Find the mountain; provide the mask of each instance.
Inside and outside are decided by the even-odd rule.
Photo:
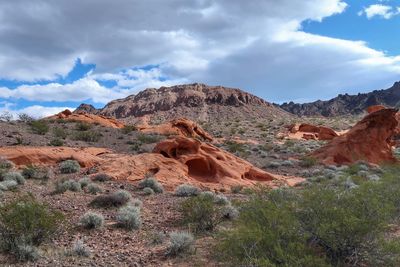
[[[368,93],[360,93],[356,95],[341,94],[330,100],[324,101],[319,100],[311,103],[299,104],[291,102],[282,104],[279,107],[291,113],[302,116],[320,116],[320,115],[328,117],[352,114],[359,114],[365,111],[368,106],[375,105],[383,105],[389,107],[399,107],[400,103],[400,82],[396,82],[390,89],[378,90]]]
[[[212,121],[230,119],[274,118],[283,117],[291,117],[289,113],[260,98],[238,89],[228,88],[220,86],[208,86],[204,84],[195,83],[195,84],[180,85],[169,87],[162,87],[158,89],[151,88],[125,98],[112,101],[103,108],[99,110],[90,105],[82,104],[75,112],[82,110],[91,113],[107,116],[114,117],[118,119],[133,120],[139,117],[147,116],[153,121],[161,121],[168,120],[180,117],[185,117],[197,121]]]

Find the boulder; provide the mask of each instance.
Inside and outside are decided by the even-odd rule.
[[[77,113],[73,113],[69,110],[67,109],[55,115],[46,118],[46,119],[51,120],[58,120],[63,119],[61,120],[71,121],[82,122],[92,124],[98,124],[106,127],[115,128],[123,128],[125,125],[121,122],[117,120],[112,118],[99,115],[91,114],[83,111],[75,112]]]
[[[303,139],[310,140],[310,139],[315,140],[331,140],[336,137],[339,136],[333,129],[327,127],[321,126],[317,126],[305,123],[299,124],[295,123],[297,124],[290,125],[288,128],[289,132],[288,136],[293,138],[298,139],[295,137],[302,137]]]
[[[359,122],[346,133],[345,134],[334,139],[325,146],[312,153],[312,155],[323,163],[328,164],[352,164],[359,160],[363,160],[375,164],[390,163],[397,162],[392,152],[392,139],[395,135],[398,122],[396,118],[397,109],[382,109],[368,115]]]

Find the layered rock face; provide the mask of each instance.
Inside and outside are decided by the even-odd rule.
[[[296,124],[289,126],[289,130],[290,132],[289,137],[291,137],[290,133],[296,135],[294,136],[292,137],[300,137],[307,140],[331,140],[336,137],[339,136],[334,130],[328,127],[311,125],[312,124],[308,124],[302,123],[304,124]]]
[[[162,87],[158,89],[147,89],[135,95],[129,96],[126,98],[113,101],[109,103],[102,109],[94,112],[106,116],[114,117],[118,119],[125,119],[130,122],[135,121],[135,118],[147,116],[153,121],[160,121],[162,122],[182,117],[186,117],[195,121],[215,121],[225,119],[273,118],[285,116],[288,117],[292,115],[258,97],[237,89],[228,88],[220,86],[209,86],[202,84],[189,84],[169,87]],[[87,105],[82,105],[86,112],[88,108]]]
[[[376,164],[397,162],[392,152],[393,138],[396,133],[398,122],[396,118],[397,109],[381,109],[368,115],[358,123],[345,134],[334,139],[330,143],[311,154],[325,164],[350,164],[359,160],[363,160]]]
[[[163,135],[175,135],[179,136],[195,138],[199,138],[208,141],[212,141],[213,137],[199,126],[198,124],[192,121],[185,118],[176,119],[159,125],[151,125],[145,124],[137,126],[138,130],[142,132],[149,133],[153,133]]]
[[[383,90],[378,90],[368,93],[360,93],[356,95],[342,94],[328,101],[321,101],[321,100],[310,103],[298,104],[292,102],[283,104],[279,106],[283,109],[296,115],[305,116],[328,116],[326,117],[354,114],[361,114],[369,107],[375,105],[380,105],[390,107],[399,107],[400,101],[400,82],[396,82],[391,88]]]
[[[67,109],[55,115],[46,118],[46,119],[53,120],[64,119],[62,120],[72,121],[83,122],[93,124],[98,124],[106,127],[117,128],[123,128],[125,125],[121,122],[115,119],[108,117],[107,117],[100,115],[90,114],[83,111],[81,111],[74,113]]]

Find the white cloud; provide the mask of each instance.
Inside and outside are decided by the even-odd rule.
[[[390,19],[395,16],[400,14],[400,8],[394,8],[391,6],[379,4],[374,4],[365,8],[357,14],[361,16],[365,14],[368,19],[372,19],[374,17],[381,17],[385,19]]]
[[[83,62],[96,64],[96,70],[80,80],[68,85],[52,83],[47,85],[21,86],[16,89],[0,88],[0,98],[48,101],[82,101],[89,99],[99,103],[105,103],[114,98],[119,98],[145,88],[191,82],[203,82],[244,88],[271,101],[297,99],[312,99],[332,96],[343,90],[352,91],[375,89],[390,84],[400,76],[399,59],[370,48],[365,42],[343,40],[305,33],[301,29],[302,22],[309,20],[320,21],[329,16],[345,12],[347,5],[343,0],[254,0],[250,1],[236,0],[145,0],[89,0],[85,1],[71,0],[42,0],[38,2],[16,0],[0,2],[0,77],[26,80],[45,79],[68,73],[77,57],[81,58]],[[152,64],[161,64],[156,68],[149,70],[120,70]],[[95,80],[115,80],[117,84],[114,88],[106,88]]]
[[[58,113],[66,109],[70,109],[72,111],[76,108],[66,107],[48,107],[37,105],[35,105],[20,109],[14,109],[12,108],[13,104],[9,104],[2,107],[0,107],[0,115],[4,112],[8,112],[12,115],[14,119],[17,119],[19,114],[27,114],[33,117],[34,118],[41,118],[53,115]]]

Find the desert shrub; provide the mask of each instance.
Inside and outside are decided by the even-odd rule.
[[[35,134],[44,135],[49,131],[49,126],[47,122],[43,120],[38,120],[36,121],[32,121],[30,124],[31,129]]]
[[[217,194],[219,195],[215,195],[214,200],[214,202],[218,205],[226,205],[230,204],[230,202],[226,196],[222,194]]]
[[[54,127],[56,128],[53,128],[52,132],[55,138],[60,139],[66,139],[68,135],[68,134],[63,128],[59,127]]]
[[[229,141],[224,144],[227,146],[227,150],[232,153],[246,153],[246,150],[247,146],[243,144],[242,144],[235,142]]]
[[[136,198],[135,198],[131,200],[130,203],[131,206],[141,209],[143,205],[142,201]]]
[[[149,187],[145,187],[144,189],[143,187],[143,193],[146,195],[153,195],[155,193],[153,189]]]
[[[17,245],[15,250],[14,253],[14,254],[18,261],[23,261],[21,262],[30,261],[35,261],[39,259],[39,253],[36,247],[26,244],[19,244],[21,245]]]
[[[131,196],[129,192],[122,190],[120,190],[116,192],[111,194],[98,196],[89,204],[92,206],[106,208],[114,207],[118,207],[122,206],[126,204],[131,200]]]
[[[137,130],[136,126],[130,125],[125,125],[121,130],[122,133],[124,134],[128,134],[132,132]]]
[[[18,187],[18,183],[14,180],[7,180],[0,182],[0,188],[2,188],[2,191],[13,190],[17,188]]]
[[[50,147],[51,146],[55,146],[57,147],[62,146],[64,145],[64,141],[63,140],[58,138],[55,138],[53,139],[49,142]]]
[[[236,185],[231,187],[231,191],[233,194],[237,194],[241,192],[243,190],[243,186],[241,185]]]
[[[238,209],[233,206],[230,204],[227,205],[222,208],[222,209],[221,213],[224,219],[230,220],[234,220],[238,218],[240,213],[239,213]]]
[[[89,257],[91,253],[90,249],[84,244],[83,240],[79,239],[75,241],[72,247],[72,254],[75,255],[83,257]]]
[[[221,233],[219,245],[219,251],[224,259],[230,262],[254,266],[264,265],[269,266],[323,266],[324,262],[334,266],[400,266],[400,239],[390,234],[391,224],[398,223],[400,196],[400,183],[398,179],[398,167],[386,172],[379,181],[370,181],[366,180],[350,190],[345,186],[332,183],[313,185],[297,191],[287,190],[277,190],[253,193],[250,201],[243,203],[240,212],[239,219],[234,222],[234,227]]]
[[[75,173],[80,171],[80,167],[79,163],[75,160],[67,160],[65,161],[64,161],[59,164],[59,168],[61,173],[66,174]]]
[[[88,177],[84,177],[78,180],[78,181],[82,189],[88,186],[91,182],[91,181]]]
[[[82,122],[78,122],[75,127],[76,130],[79,131],[87,131],[91,129],[92,127],[92,125],[88,123]]]
[[[119,226],[128,230],[130,230],[139,229],[141,225],[141,221],[140,208],[135,206],[125,206],[127,207],[123,207],[118,211],[117,218],[116,217]]]
[[[97,174],[92,177],[92,181],[100,182],[104,182],[107,181],[112,180],[112,177],[104,173],[101,173]]]
[[[163,186],[153,177],[149,177],[140,181],[138,185],[140,189],[143,189],[147,187],[151,188],[156,193],[163,193],[164,191]]]
[[[104,218],[101,214],[89,211],[90,212],[86,212],[80,219],[80,223],[84,228],[89,229],[96,229],[101,228],[104,224]]]
[[[39,169],[35,166],[33,165],[29,165],[25,167],[22,170],[22,175],[27,179],[31,179],[35,177],[37,173],[37,169]]]
[[[31,116],[25,113],[21,113],[19,114],[18,115],[18,120],[25,123],[30,123],[34,121],[34,118]]]
[[[21,249],[23,245],[37,246],[51,237],[57,230],[63,219],[63,215],[59,212],[50,210],[47,206],[38,202],[31,196],[22,196],[11,202],[0,207],[0,232],[1,248],[5,251],[18,256],[22,250],[29,251],[27,248]]]
[[[175,190],[175,195],[180,197],[197,196],[201,191],[200,189],[194,186],[187,184],[181,184],[183,185],[179,185]]]
[[[8,160],[0,158],[0,169],[7,170],[12,169],[14,167],[14,163]]]
[[[55,189],[54,193],[59,194],[61,194],[67,191],[78,192],[82,190],[81,184],[79,182],[72,179],[68,180],[60,180],[55,183]]]
[[[278,196],[261,196],[257,195],[252,197],[248,202],[243,204],[242,210],[240,216],[232,229],[225,230],[220,233],[219,240],[216,250],[218,255],[222,261],[227,261],[242,266],[328,266],[323,260],[313,255],[311,250],[306,246],[307,236],[303,235],[301,229],[301,225],[293,212],[291,212],[292,207],[288,205]]]
[[[217,225],[223,221],[223,218],[221,212],[221,207],[214,204],[214,199],[213,199],[206,195],[200,195],[195,197],[189,198],[182,202],[180,209],[181,209],[182,216],[183,222],[193,228],[197,232],[213,231]]]
[[[102,135],[100,133],[93,131],[81,131],[74,133],[72,137],[74,140],[88,142],[95,142],[99,141]]]
[[[12,114],[8,111],[3,111],[0,115],[0,121],[7,122],[11,122],[9,121],[13,120],[13,114]]]
[[[19,184],[24,184],[25,182],[25,178],[20,174],[22,173],[16,172],[10,172],[3,175],[4,182],[5,181],[15,181]]]
[[[162,244],[166,238],[166,234],[165,233],[160,231],[161,232],[153,232],[150,236],[150,243],[153,244]]]
[[[190,251],[194,243],[194,239],[193,235],[188,232],[172,232],[170,235],[170,242],[167,249],[167,255],[171,256],[175,256],[179,255],[183,253],[186,253]]]
[[[157,135],[149,134],[142,134],[142,133],[137,136],[138,141],[144,144],[150,144],[159,142],[161,140],[161,136]]]
[[[309,168],[316,165],[317,163],[317,159],[313,157],[307,156],[308,157],[304,157],[300,160],[299,165],[302,167]]]
[[[102,192],[102,191],[101,187],[96,184],[91,183],[87,185],[86,189],[88,193],[96,195],[95,194]]]

